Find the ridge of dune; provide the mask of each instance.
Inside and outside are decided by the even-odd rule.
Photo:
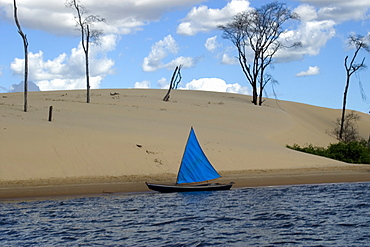
[[[311,143],[315,145],[325,146],[337,141],[326,132],[334,127],[334,120],[340,116],[340,110],[331,109],[290,102],[267,99],[263,107],[251,105],[249,96],[226,93],[178,90],[172,91],[169,103],[161,101],[167,90],[149,89],[100,89],[91,91],[91,104],[85,103],[85,90],[65,91],[30,92],[28,97],[29,109],[26,113],[22,111],[23,93],[14,93],[0,94],[0,182],[39,179],[56,179],[86,177],[100,177],[159,176],[163,175],[173,176],[177,172],[190,127],[193,126],[203,150],[213,165],[221,174],[249,170],[268,170],[347,166],[348,164],[287,149],[285,145]],[[366,139],[370,129],[370,116],[359,112],[361,119],[359,123],[361,136]],[[48,122],[48,107],[53,105],[53,120]]]

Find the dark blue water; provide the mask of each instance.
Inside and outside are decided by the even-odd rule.
[[[114,195],[94,197],[54,199],[50,200],[0,203],[0,246],[179,246],[370,246],[370,183],[349,183],[345,184],[312,185],[237,189],[229,191],[166,194],[152,193],[129,195]]]

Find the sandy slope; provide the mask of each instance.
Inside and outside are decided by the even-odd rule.
[[[333,128],[334,120],[340,115],[340,111],[284,101],[268,100],[263,107],[251,105],[249,96],[232,94],[197,91],[173,91],[169,102],[162,102],[166,90],[120,89],[118,90],[92,90],[91,103],[85,104],[85,91],[29,92],[29,112],[22,112],[23,94],[0,94],[0,182],[57,178],[102,177],[124,177],[129,181],[131,177],[145,177],[155,178],[159,180],[173,178],[177,172],[186,140],[191,126],[193,126],[204,151],[217,170],[222,174],[239,172],[248,170],[313,168],[349,166],[341,162],[297,152],[287,149],[284,145],[297,143],[301,145],[308,143],[325,146],[337,140],[325,133]],[[361,117],[360,126],[361,135],[367,139],[370,132],[370,116],[359,113]],[[47,121],[49,105],[54,107],[52,123]],[[120,94],[112,96],[113,91]]]

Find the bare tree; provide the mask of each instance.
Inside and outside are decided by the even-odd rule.
[[[266,85],[269,81],[273,81],[271,75],[265,77],[265,70],[272,62],[274,57],[279,50],[300,45],[300,43],[295,43],[289,46],[283,43],[281,37],[286,32],[281,26],[290,19],[298,19],[298,15],[290,11],[284,3],[272,2],[272,3],[264,5],[259,8],[240,13],[235,16],[233,21],[224,26],[218,26],[223,32],[223,38],[228,39],[235,45],[238,51],[238,59],[244,73],[248,81],[252,87],[252,103],[262,105],[262,101],[263,91]],[[248,59],[248,51],[253,50],[253,59]]]
[[[87,103],[90,103],[90,94],[89,61],[89,48],[90,42],[98,43],[102,32],[101,30],[95,30],[90,28],[94,23],[99,22],[105,22],[105,19],[97,15],[89,15],[85,17],[89,12],[83,5],[80,5],[78,0],[66,0],[66,6],[75,9],[77,13],[77,17],[75,17],[76,21],[76,25],[81,33],[81,41],[85,56],[85,70],[86,74],[87,96]]]
[[[341,118],[337,118],[335,124],[336,126],[332,132],[333,135],[340,141],[346,143],[357,141],[361,140],[359,133],[357,122],[361,119],[359,115],[353,111],[351,111],[351,112],[345,115],[344,122]]]
[[[348,41],[349,45],[355,47],[355,51],[353,56],[351,60],[349,62],[348,59],[348,55],[346,56],[344,60],[344,64],[346,71],[346,82],[344,91],[343,102],[341,121],[340,120],[339,140],[343,140],[343,134],[345,129],[346,115],[345,113],[346,109],[347,95],[349,87],[350,81],[351,76],[358,70],[366,68],[365,61],[365,56],[362,60],[361,63],[357,64],[355,62],[357,56],[360,50],[363,49],[369,52],[370,52],[370,48],[367,42],[365,37],[360,35],[353,35],[349,36]]]
[[[18,20],[16,0],[14,0],[13,5],[14,3],[14,17],[16,25],[18,29],[18,32],[22,38],[23,42],[25,56],[24,73],[24,112],[27,112],[27,104],[28,84],[28,43],[26,35],[23,33],[22,29]]]
[[[172,89],[177,89],[178,85],[180,82],[182,78],[181,74],[180,70],[181,72],[182,65],[179,65],[178,67],[177,65],[173,73],[169,87],[169,88],[166,94],[163,99],[163,101],[168,101],[170,97],[170,93]]]

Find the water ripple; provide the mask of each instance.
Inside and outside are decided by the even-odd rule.
[[[247,189],[237,189],[229,191],[163,194],[153,193],[130,195],[110,195],[106,196],[6,203],[0,203],[0,241],[2,246],[205,246],[366,246],[370,237],[370,183],[351,183],[349,184],[337,184],[271,187]]]

